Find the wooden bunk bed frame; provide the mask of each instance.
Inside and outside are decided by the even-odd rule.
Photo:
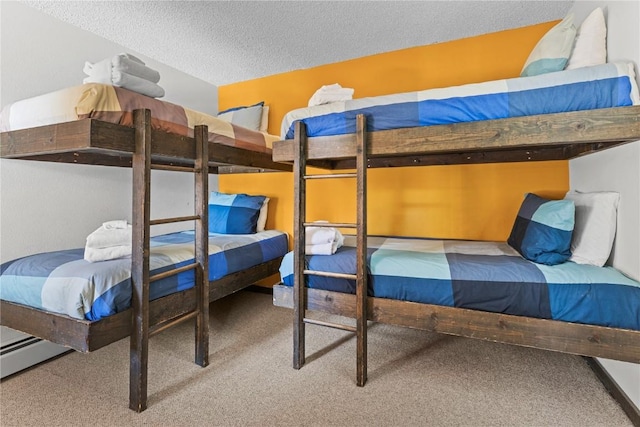
[[[305,323],[317,324],[355,332],[357,339],[357,384],[363,386],[366,381],[366,322],[371,321],[460,336],[580,355],[640,363],[640,331],[564,322],[372,297],[366,295],[366,275],[360,267],[356,267],[356,294],[306,288],[302,277],[307,274],[331,276],[330,273],[305,270],[304,228],[312,223],[305,222],[306,179],[319,176],[306,175],[306,165],[330,169],[355,169],[358,178],[357,197],[366,201],[366,169],[370,167],[437,165],[569,159],[618,145],[640,140],[640,105],[475,122],[381,131],[366,133],[364,116],[357,116],[356,134],[308,138],[302,121],[296,123],[294,139],[274,142],[273,160],[283,162],[293,162],[295,179],[294,266],[294,286],[275,285],[273,292],[274,305],[294,309],[294,335],[293,366],[298,370],[305,362]],[[356,327],[319,321],[305,317],[308,312],[317,311],[356,319]],[[358,235],[358,259],[366,254],[366,237]],[[358,218],[366,218],[366,202],[357,204]],[[326,224],[338,227],[345,224]]]
[[[290,171],[292,166],[274,162],[270,154],[209,142],[207,126],[195,126],[193,138],[151,129],[150,110],[135,110],[133,128],[92,119],[88,119],[0,133],[0,157],[5,158],[126,167],[133,169],[132,305],[128,310],[96,321],[79,320],[62,314],[49,312],[2,300],[0,304],[0,324],[81,352],[90,352],[126,337],[131,336],[129,407],[139,413],[147,408],[147,369],[149,337],[183,321],[196,318],[195,362],[203,367],[208,365],[209,344],[208,335],[209,303],[249,286],[259,280],[278,273],[281,257],[210,282],[208,278],[208,173],[259,171]],[[150,226],[195,220],[195,262],[191,265],[153,276],[149,273],[149,240]],[[150,169],[195,173],[195,216],[150,220]],[[188,270],[195,269],[196,287],[149,301],[149,282]]]

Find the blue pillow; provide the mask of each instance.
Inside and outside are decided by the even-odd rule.
[[[518,213],[510,235],[508,239],[508,244],[520,253],[524,258],[540,264],[553,265],[565,262],[571,255],[570,245],[574,226],[575,210],[574,202],[570,200],[547,200],[530,193],[525,198]]]
[[[209,200],[209,232],[223,234],[251,234],[256,233],[257,222],[261,208],[266,196],[252,196],[245,194],[228,194],[216,192],[211,192]]]

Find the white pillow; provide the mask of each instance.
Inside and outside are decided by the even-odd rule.
[[[262,107],[262,111],[260,129],[258,129],[262,132],[267,132],[268,130],[268,120],[269,106],[267,105]]]
[[[250,106],[234,107],[219,113],[217,117],[221,119],[242,127],[255,131],[259,131],[261,125],[263,105],[263,101]]]
[[[548,31],[538,42],[530,54],[521,72],[521,77],[531,76],[563,70],[571,53],[576,32],[576,28],[573,24],[573,13],[570,13],[559,23]]]
[[[259,232],[264,231],[266,226],[267,217],[268,209],[268,203],[270,199],[269,197],[265,197],[264,201],[260,210],[259,216],[257,220],[256,231]]]
[[[572,69],[602,64],[606,63],[606,25],[603,10],[598,7],[590,13],[577,30],[576,36],[572,52],[567,65],[565,69]]]
[[[589,264],[597,266],[603,266],[609,258],[616,232],[617,210],[619,199],[619,193],[610,191],[581,193],[576,191],[569,191],[564,198],[575,202],[575,222],[571,246],[572,255],[569,260],[579,264]]]

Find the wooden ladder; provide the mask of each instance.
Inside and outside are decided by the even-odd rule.
[[[293,291],[294,315],[294,339],[293,365],[294,369],[299,369],[305,364],[305,323],[313,324],[355,332],[357,339],[357,386],[365,386],[367,371],[367,240],[367,172],[366,123],[364,115],[360,114],[356,118],[356,172],[324,175],[306,175],[308,153],[306,127],[302,120],[295,123],[294,158],[294,190],[295,196],[294,217],[294,287]],[[322,271],[308,270],[305,266],[305,226],[348,228],[355,228],[357,238],[357,258],[355,274],[345,274]],[[356,327],[311,319],[306,317],[306,298],[305,275],[313,275],[351,279],[356,281],[356,304],[354,316],[356,320]],[[306,181],[310,179],[329,179],[332,178],[356,178],[357,218],[355,223],[318,223],[306,222]]]
[[[142,413],[147,406],[148,353],[149,337],[184,321],[195,318],[195,363],[203,367],[208,365],[209,343],[208,221],[208,126],[196,126],[194,130],[195,144],[195,159],[193,167],[186,167],[156,164],[151,163],[151,115],[149,109],[134,111],[135,143],[135,150],[132,161],[133,178],[132,249],[132,307],[133,311],[132,328],[130,339],[130,386],[129,405],[132,410]],[[150,228],[154,225],[174,223],[195,220],[195,263],[151,276],[149,260],[150,256]],[[151,169],[190,172],[195,174],[195,215],[189,216],[150,220],[150,199]],[[195,310],[175,317],[167,321],[150,326],[149,307],[149,289],[150,283],[191,269],[195,270],[196,304]]]

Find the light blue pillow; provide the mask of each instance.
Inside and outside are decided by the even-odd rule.
[[[548,31],[538,42],[530,54],[522,70],[521,75],[523,77],[531,76],[563,70],[567,63],[571,54],[576,33],[576,29],[573,23],[573,14],[570,13],[559,23]]]
[[[250,106],[243,106],[231,108],[219,113],[217,117],[233,124],[239,126],[256,131],[260,131],[262,122],[262,115],[264,102],[260,102]]]
[[[574,227],[575,207],[573,200],[547,200],[530,193],[527,193],[518,213],[511,232],[507,242],[525,258],[536,263],[550,265],[560,264],[568,260],[571,255],[570,246]]]
[[[223,234],[251,234],[256,233],[257,221],[266,196],[252,196],[245,194],[228,194],[217,192],[211,192],[209,200],[209,232]]]

